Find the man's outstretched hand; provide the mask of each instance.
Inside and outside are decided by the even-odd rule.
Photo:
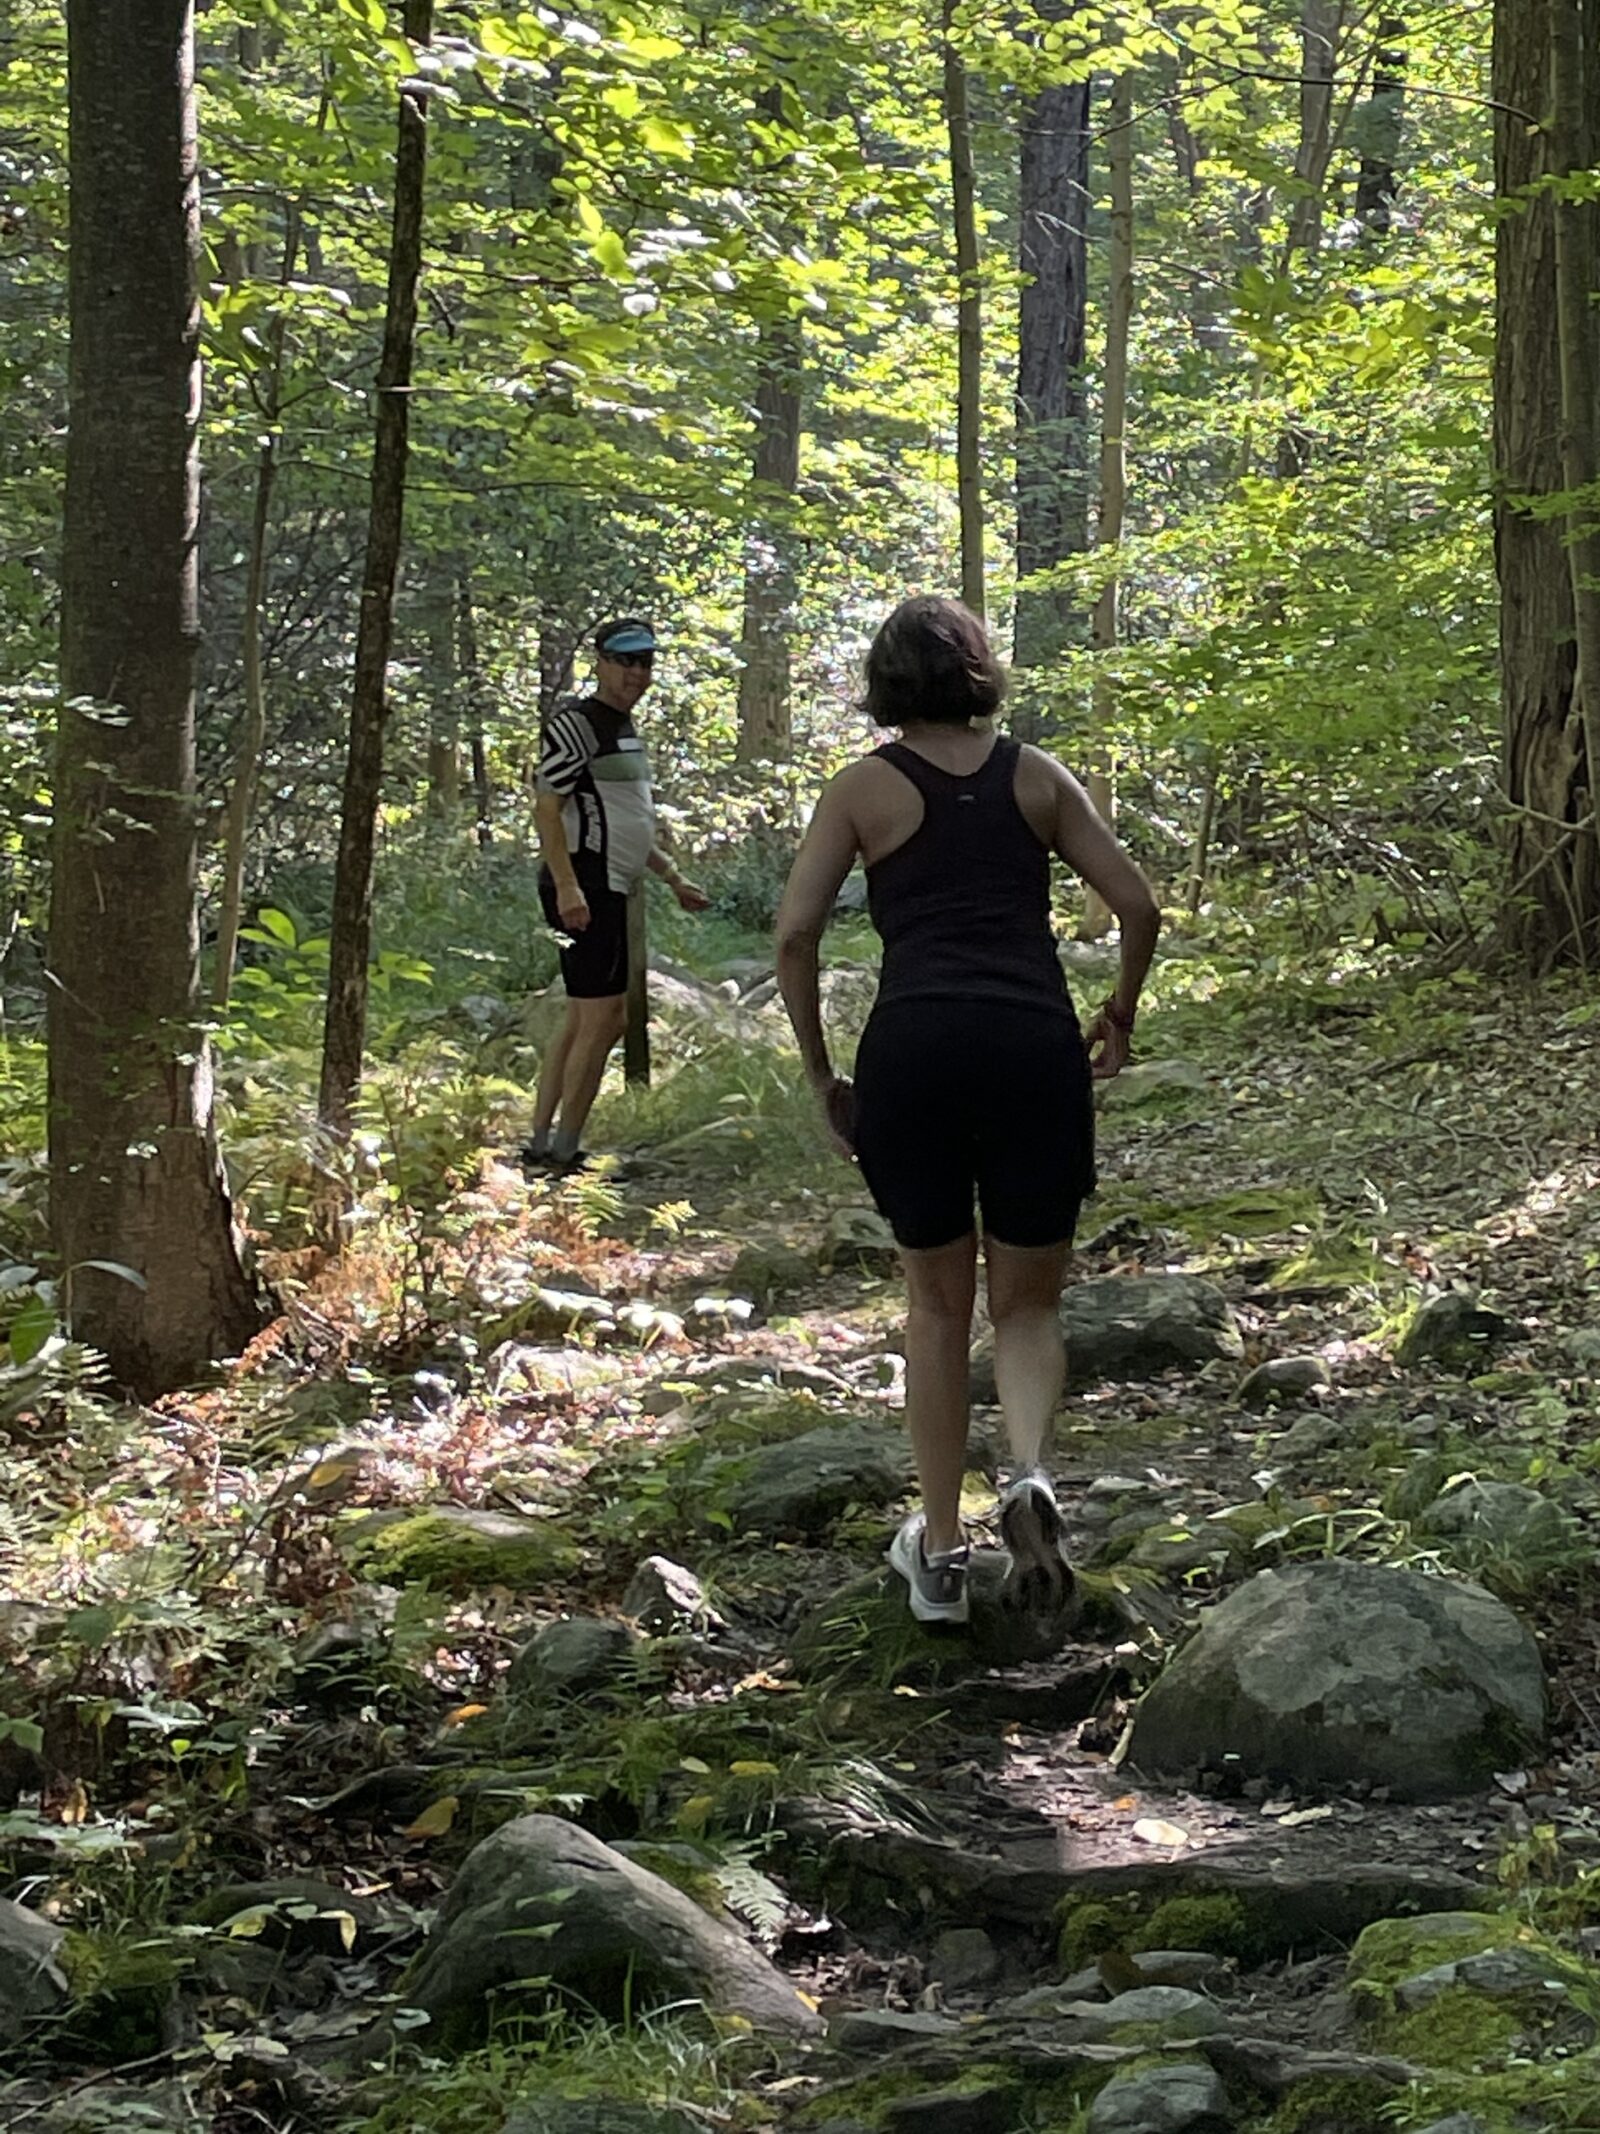
[[[679,876],[669,885],[680,907],[687,912],[702,912],[710,907],[711,897],[697,885]]]

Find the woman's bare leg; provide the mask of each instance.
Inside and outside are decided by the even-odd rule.
[[[1050,1427],[1064,1387],[1066,1358],[1058,1308],[1070,1252],[1069,1244],[1026,1249],[984,1238],[988,1311],[994,1329],[996,1383],[1016,1472],[1043,1467],[1048,1449]]]
[[[960,1500],[970,1416],[968,1385],[970,1341],[976,1282],[976,1237],[969,1235],[944,1248],[903,1252],[908,1294],[906,1338],[906,1417],[918,1471],[926,1519],[925,1548],[930,1556],[960,1545]]]

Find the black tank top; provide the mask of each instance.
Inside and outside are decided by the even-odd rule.
[[[867,869],[868,910],[884,949],[878,1004],[933,998],[1011,1004],[1072,1012],[1050,924],[1050,854],[1017,805],[1014,788],[1021,746],[1001,737],[977,772],[964,777],[944,771],[901,743],[886,744],[874,752],[910,780],[924,800],[923,822],[910,838]]]

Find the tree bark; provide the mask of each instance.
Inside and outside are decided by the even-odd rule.
[[[271,509],[275,487],[287,330],[285,307],[288,289],[297,272],[305,203],[303,191],[287,207],[279,285],[282,297],[268,329],[266,358],[258,389],[263,429],[259,450],[247,572],[242,657],[245,714],[228,801],[218,931],[213,970],[212,1000],[219,1014],[229,1005],[243,909],[247,842],[268,726],[262,644]],[[260,67],[260,32],[241,31],[240,63],[248,69]],[[318,112],[317,131],[324,127],[331,103],[325,92]],[[252,274],[259,263],[247,254],[243,265]]]
[[[975,175],[965,66],[952,38],[956,0],[945,0],[943,50],[944,103],[949,145],[958,288],[957,480],[962,600],[981,621],[985,615],[984,524],[981,466],[982,303]]]
[[[1081,635],[1077,609],[1065,591],[1030,587],[1027,580],[1086,550],[1088,541],[1087,420],[1084,372],[1087,280],[1086,245],[1090,87],[1087,82],[1051,86],[1032,99],[1023,116],[1019,177],[1019,267],[1024,278],[1019,301],[1019,350],[1016,398],[1016,601],[1013,660],[1019,668],[1046,664]]]
[[[477,839],[481,849],[489,847],[492,837],[492,800],[485,729],[484,677],[481,666],[470,571],[464,562],[457,569],[457,663],[466,696],[469,753],[474,797]]]
[[[1591,813],[1600,794],[1600,527],[1593,490],[1600,477],[1600,428],[1595,400],[1600,381],[1593,285],[1596,258],[1593,203],[1557,198],[1554,209],[1554,261],[1562,418],[1561,435],[1563,485],[1569,499],[1566,514],[1566,551],[1573,596],[1576,704],[1585,757],[1584,778]],[[1585,46],[1585,21],[1592,28],[1600,0],[1548,0],[1550,28],[1550,165],[1554,176],[1564,178],[1589,170],[1592,99],[1600,85]],[[1580,929],[1577,947],[1585,953],[1589,944]]]
[[[1126,443],[1129,342],[1135,295],[1132,111],[1132,78],[1124,73],[1112,88],[1108,137],[1110,228],[1107,325],[1103,368],[1098,549],[1114,554],[1122,542],[1127,493]],[[1093,692],[1093,722],[1098,759],[1091,764],[1086,784],[1097,809],[1108,823],[1114,822],[1115,796],[1109,748],[1115,696],[1107,665],[1120,640],[1121,568],[1113,567],[1098,596],[1091,621],[1091,644],[1096,656]],[[1082,931],[1084,938],[1099,938],[1109,929],[1111,914],[1102,897],[1092,891],[1086,895]]]
[[[1332,147],[1333,90],[1343,16],[1342,0],[1303,0],[1301,30],[1300,128],[1295,168],[1296,194],[1291,206],[1288,245],[1289,255],[1314,254],[1320,247],[1324,193]]]
[[[1550,87],[1550,24],[1546,0],[1496,0],[1491,91],[1495,101],[1495,192],[1509,205],[1496,227],[1497,330],[1494,379],[1495,545],[1500,591],[1503,793],[1510,806],[1504,931],[1508,945],[1530,972],[1600,955],[1600,846],[1591,827],[1592,803],[1583,737],[1575,712],[1575,624],[1572,581],[1559,520],[1538,505],[1563,489],[1560,353],[1556,331],[1555,209],[1548,194],[1528,194],[1545,169],[1545,147],[1522,113],[1547,111]]]
[[[373,866],[388,710],[386,685],[402,534],[409,437],[410,390],[421,258],[427,143],[425,96],[414,81],[401,88],[384,339],[379,371],[368,537],[355,658],[350,730],[330,928],[330,967],[319,1102],[319,1129],[334,1151],[348,1140],[361,1078],[367,1012]],[[404,0],[404,33],[415,50],[430,43],[434,0]],[[325,1217],[344,1185],[331,1172]]]
[[[738,756],[741,761],[787,760],[792,748],[789,634],[795,589],[792,542],[786,514],[798,489],[802,414],[802,330],[799,320],[787,314],[762,323],[757,359],[756,434],[752,468],[754,492],[747,539],[738,710]]]
[[[1405,25],[1399,17],[1385,17],[1379,24],[1371,92],[1361,116],[1361,154],[1355,202],[1355,219],[1373,236],[1388,234],[1398,191],[1397,169],[1405,114],[1405,52],[1400,45]]]
[[[48,1022],[52,1226],[71,1332],[105,1352],[116,1380],[143,1398],[175,1389],[242,1347],[261,1324],[260,1299],[241,1262],[214,1132],[211,1065],[199,1009],[194,699],[198,622],[199,213],[191,0],[142,0],[138,8],[69,0],[69,412],[62,576],[61,711],[57,745]]]

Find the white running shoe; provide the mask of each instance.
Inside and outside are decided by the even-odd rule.
[[[971,1613],[968,1580],[970,1549],[966,1546],[928,1556],[924,1547],[926,1520],[921,1512],[908,1518],[897,1531],[888,1553],[890,1565],[908,1584],[911,1613],[920,1622],[966,1624]]]
[[[1065,1545],[1062,1520],[1052,1481],[1041,1469],[1032,1469],[1014,1478],[1001,1495],[999,1506],[1000,1534],[1012,1561],[1001,1593],[1004,1606],[1031,1616],[1049,1617],[1061,1614],[1071,1602],[1076,1583]]]

